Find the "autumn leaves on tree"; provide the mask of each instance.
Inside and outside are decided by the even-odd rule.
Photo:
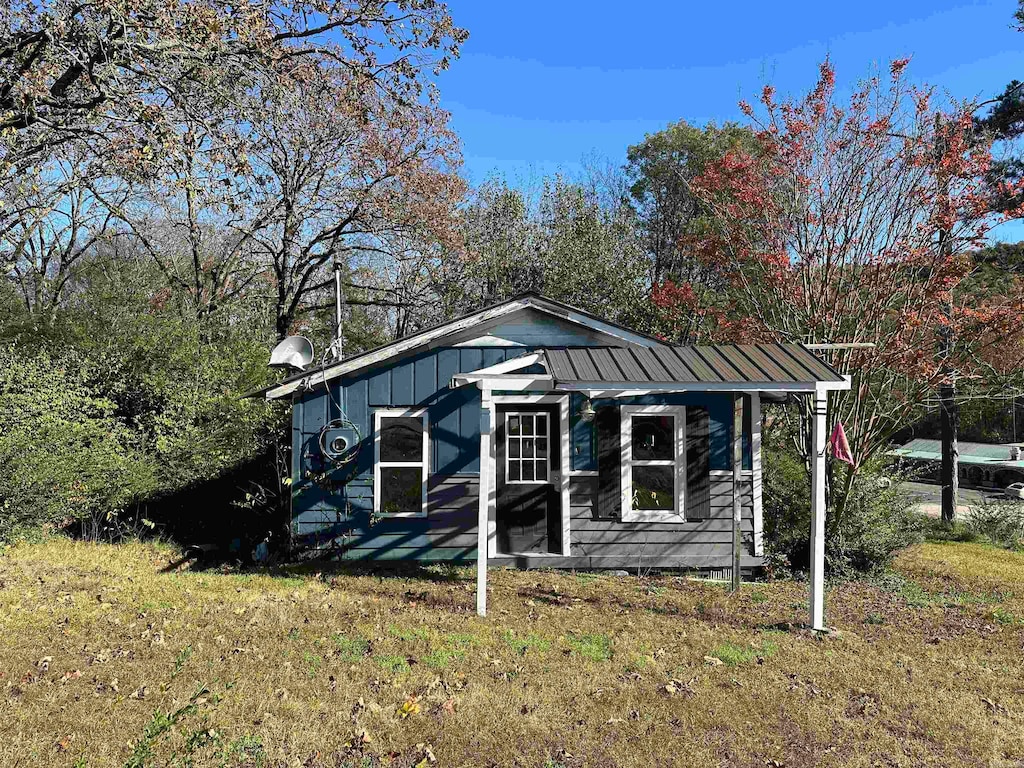
[[[1007,333],[1019,326],[1024,297],[1018,280],[1008,293],[988,297],[966,292],[974,264],[970,253],[982,247],[993,225],[1022,214],[1015,208],[992,214],[992,189],[985,183],[992,160],[992,140],[974,129],[971,103],[936,108],[934,91],[907,83],[906,60],[897,60],[885,75],[867,79],[843,103],[836,94],[834,69],[826,60],[814,89],[800,100],[778,100],[772,87],[765,87],[758,107],[743,103],[755,142],[734,147],[709,164],[690,186],[708,225],[686,239],[686,245],[715,279],[699,283],[666,281],[654,287],[652,297],[666,327],[683,338],[734,341],[871,342],[876,347],[832,352],[834,361],[853,376],[853,391],[837,398],[837,415],[846,425],[856,463],[863,464],[885,447],[890,436],[920,411],[943,378],[951,374],[978,385],[994,383],[1006,362],[1006,343],[1019,343],[1019,335]],[[939,336],[946,332],[953,341],[946,366],[937,354]],[[1017,189],[995,189],[1003,199],[1017,196]]]

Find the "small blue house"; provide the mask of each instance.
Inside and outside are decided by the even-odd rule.
[[[827,404],[827,390],[848,388],[849,381],[799,343],[678,347],[536,294],[527,294],[410,336],[380,348],[294,375],[263,392],[268,399],[292,399],[292,533],[298,545],[348,560],[476,561],[484,578],[486,565],[570,568],[679,568],[713,570],[758,567],[762,558],[761,400],[805,393]]]

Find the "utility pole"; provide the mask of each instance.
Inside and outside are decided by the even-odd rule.
[[[951,525],[955,521],[959,491],[958,466],[958,442],[957,438],[959,415],[956,399],[955,376],[951,360],[954,344],[952,323],[953,319],[953,306],[951,291],[944,301],[942,310],[945,322],[939,332],[940,380],[938,390],[941,426],[941,446],[942,450],[940,475],[941,489],[941,516],[944,523]],[[945,149],[945,142],[941,117],[936,114],[935,129],[936,151],[936,171],[940,199],[945,204],[949,198],[949,180],[947,172],[941,168]],[[951,250],[950,233],[944,221],[940,220],[938,235],[939,254],[944,262],[950,257]]]

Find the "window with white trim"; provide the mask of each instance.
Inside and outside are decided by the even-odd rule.
[[[630,522],[654,521],[684,522],[686,475],[686,409],[682,406],[660,405],[622,405],[621,410],[621,462],[622,520]]]
[[[381,515],[398,516],[427,516],[427,487],[429,460],[429,440],[427,412],[423,409],[381,409],[374,412],[374,512]]]
[[[549,414],[545,412],[509,412],[505,414],[506,464],[505,483],[549,483],[548,463],[550,459],[549,446]]]

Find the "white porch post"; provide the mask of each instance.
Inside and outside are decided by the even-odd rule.
[[[481,387],[479,500],[478,507],[478,544],[476,597],[477,597],[477,615],[486,616],[487,588],[487,573],[489,526],[489,513],[491,478],[491,464],[490,459],[494,425],[491,417],[492,409],[491,389]]]
[[[824,615],[825,526],[826,512],[825,478],[826,464],[825,450],[826,442],[828,391],[817,386],[813,396],[811,478],[812,486],[811,509],[810,574],[810,621],[812,630],[825,630]]]
[[[755,392],[750,395],[752,435],[751,436],[752,474],[753,547],[753,554],[758,557],[764,556],[763,533],[763,490],[761,444],[761,413],[760,394]]]
[[[733,396],[733,425],[732,434],[733,440],[732,463],[732,544],[731,587],[733,591],[739,590],[741,583],[742,533],[742,498],[741,487],[743,450],[743,395],[736,392]]]

